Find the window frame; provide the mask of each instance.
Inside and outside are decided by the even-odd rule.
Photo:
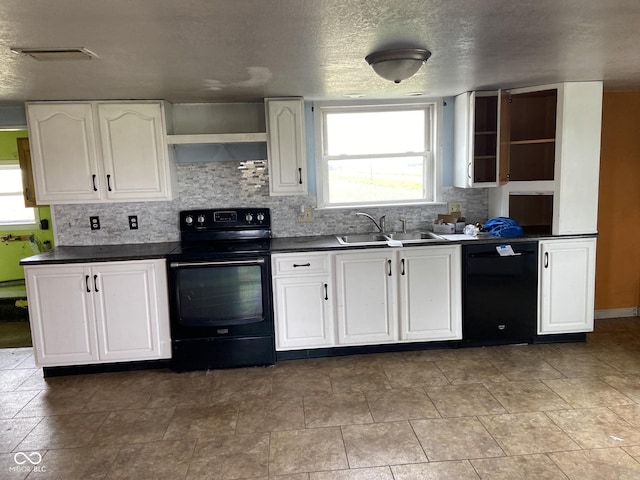
[[[27,208],[32,208],[34,215],[34,221],[27,223],[22,222],[18,223],[6,223],[0,216],[0,231],[27,230],[32,229],[38,225],[40,219],[39,216],[39,210],[35,207],[24,207]],[[19,160],[10,160],[4,159],[0,161],[0,172],[6,168],[15,168],[24,174],[20,165]],[[21,183],[18,190],[16,193],[4,194],[0,192],[0,197],[7,196],[14,196],[18,195],[24,199],[23,186]]]
[[[441,99],[422,99],[418,101],[379,100],[355,101],[314,102],[313,106],[316,162],[316,185],[317,209],[345,209],[357,207],[397,206],[418,205],[431,205],[441,203],[442,173],[441,123],[443,116],[443,105]],[[425,161],[423,170],[425,195],[422,199],[410,200],[386,200],[366,202],[355,202],[329,203],[329,185],[328,164],[330,160],[343,159],[348,161],[347,156],[330,156],[325,153],[327,151],[325,129],[327,113],[344,112],[348,113],[410,110],[424,109],[427,115],[426,136]],[[353,155],[353,158],[361,158],[367,155]],[[370,158],[375,158],[377,154],[371,154]],[[417,152],[419,156],[425,152]]]

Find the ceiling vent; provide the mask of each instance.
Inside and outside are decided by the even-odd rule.
[[[96,54],[82,47],[60,48],[22,48],[14,47],[10,50],[15,53],[29,56],[39,61],[56,61],[79,60],[90,60],[93,58],[98,58]]]

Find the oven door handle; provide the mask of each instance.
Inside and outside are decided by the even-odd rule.
[[[262,259],[246,260],[237,260],[219,261],[197,262],[171,262],[170,265],[171,268],[189,267],[196,266],[213,266],[236,265],[253,265],[264,264],[266,260]]]

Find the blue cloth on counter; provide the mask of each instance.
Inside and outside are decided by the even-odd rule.
[[[495,217],[488,220],[483,226],[483,230],[494,236],[501,237],[517,237],[522,236],[523,232],[522,227],[513,219],[506,217]]]

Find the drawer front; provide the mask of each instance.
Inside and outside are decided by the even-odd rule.
[[[306,254],[294,255],[273,255],[274,275],[299,275],[323,273],[329,272],[329,255],[325,254],[319,255]]]

